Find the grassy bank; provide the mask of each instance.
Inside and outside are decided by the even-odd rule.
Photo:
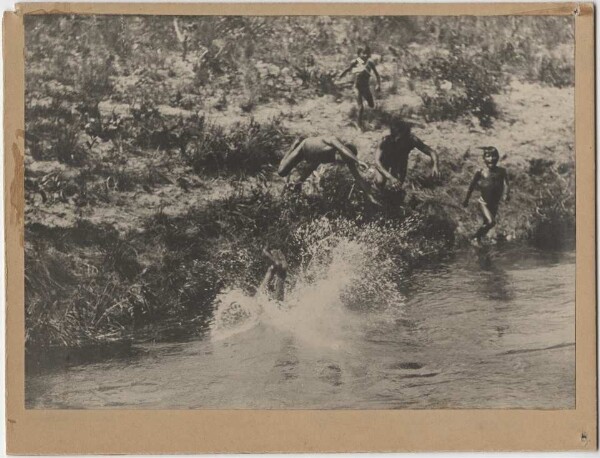
[[[324,178],[325,184],[317,195],[298,194],[281,197],[279,188],[264,184],[248,187],[240,185],[231,195],[175,216],[159,212],[146,219],[140,227],[120,233],[109,224],[91,224],[82,218],[69,228],[51,228],[41,225],[29,225],[27,229],[26,267],[27,341],[30,346],[75,346],[132,337],[136,331],[154,323],[170,323],[175,327],[195,320],[198,333],[209,323],[216,295],[225,287],[239,287],[251,293],[259,283],[267,265],[259,252],[265,244],[283,249],[290,263],[290,278],[300,271],[318,246],[333,236],[354,240],[376,237],[373,241],[394,264],[398,281],[409,281],[411,270],[442,257],[465,241],[469,229],[460,225],[465,210],[457,208],[457,196],[462,195],[471,169],[466,163],[454,163],[455,180],[449,187],[432,185],[424,174],[413,177],[414,190],[403,205],[398,205],[399,196],[388,196],[388,206],[382,209],[367,207],[346,173],[334,170]],[[572,185],[568,178],[568,171],[533,162],[530,169],[513,177],[515,189],[511,211],[530,209],[517,218],[504,220],[498,239],[525,239],[542,248],[568,248],[573,241],[574,223]],[[449,171],[451,164],[444,160],[444,168]]]
[[[314,256],[327,256],[339,240],[356,240],[373,249],[381,262],[393,265],[395,283],[410,281],[411,272],[463,245],[479,224],[475,210],[460,207],[472,175],[483,164],[474,145],[497,145],[513,186],[512,202],[501,205],[499,223],[491,235],[494,241],[521,241],[547,249],[569,249],[575,240],[573,124],[573,97],[571,23],[554,18],[539,18],[539,23],[516,17],[505,23],[494,19],[454,18],[457,24],[435,18],[229,18],[179,19],[191,37],[186,56],[174,31],[173,18],[38,17],[27,18],[26,119],[26,340],[28,350],[106,344],[150,335],[158,339],[176,328],[201,333],[211,322],[215,296],[224,288],[236,286],[252,293],[267,267],[259,252],[266,243],[287,253],[292,283]],[[383,208],[368,207],[344,168],[325,167],[309,180],[303,193],[282,195],[283,181],[274,173],[281,156],[296,136],[333,133],[357,145],[360,158],[372,163],[374,151],[386,131],[386,117],[399,114],[417,121],[416,134],[439,152],[441,178],[430,179],[428,159],[414,152],[404,193],[383,192]],[[354,95],[347,84],[335,82],[335,75],[350,61],[366,33],[376,53],[384,85],[375,110],[367,111],[368,131],[360,132],[353,125]]]

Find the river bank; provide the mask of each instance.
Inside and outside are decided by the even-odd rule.
[[[574,101],[571,29],[561,18],[540,18],[540,25],[512,17],[509,35],[526,37],[510,46],[503,37],[507,24],[492,18],[458,18],[464,37],[452,33],[457,28],[435,18],[245,18],[196,18],[190,54],[182,53],[171,17],[128,18],[47,17],[27,27],[25,197],[26,347],[39,353],[49,348],[117,347],[141,329],[154,329],[159,340],[163,323],[196,323],[200,333],[211,322],[219,294],[232,287],[251,295],[267,267],[259,252],[266,243],[283,251],[290,261],[290,278],[301,277],[314,258],[324,265],[340,246],[354,242],[373,255],[368,262],[386,266],[386,281],[399,285],[412,279],[410,273],[461,248],[480,223],[475,207],[464,209],[460,206],[474,172],[483,165],[476,146],[495,145],[512,183],[512,201],[501,205],[497,227],[490,234],[489,243],[521,242],[552,251],[569,249],[574,242]],[[441,177],[432,181],[428,158],[413,151],[403,193],[384,192],[382,208],[368,207],[345,168],[324,166],[306,183],[302,193],[282,195],[283,181],[276,173],[277,163],[295,138],[332,133],[356,145],[361,159],[370,164],[387,128],[383,120],[393,114],[415,121],[414,133],[439,153]],[[336,74],[354,58],[359,29],[371,31],[383,84],[374,110],[367,110],[367,129],[356,129],[355,95],[349,81],[337,81]]]
[[[52,173],[63,191],[73,184],[71,195],[55,194],[42,207],[34,191],[27,207],[26,249],[28,325],[27,345],[79,346],[119,339],[135,328],[168,319],[205,319],[211,312],[213,299],[224,286],[239,285],[250,291],[258,284],[265,267],[259,251],[267,242],[284,250],[289,257],[293,269],[301,269],[301,253],[309,252],[308,244],[319,244],[318,235],[305,242],[293,238],[296,231],[319,231],[320,221],[328,229],[319,236],[325,238],[340,230],[350,237],[358,237],[376,227],[384,245],[396,247],[393,256],[400,278],[419,264],[463,245],[479,224],[476,211],[459,207],[470,180],[480,162],[477,151],[469,148],[474,142],[497,144],[502,154],[501,164],[508,169],[512,187],[512,201],[501,205],[498,227],[491,234],[491,243],[520,240],[550,250],[570,248],[574,239],[574,164],[561,148],[573,147],[564,142],[570,127],[566,123],[548,140],[558,146],[551,148],[541,145],[532,146],[525,133],[527,119],[507,110],[506,117],[512,124],[510,137],[484,138],[502,130],[471,133],[463,123],[433,122],[418,134],[440,153],[440,180],[430,180],[428,160],[413,152],[404,195],[384,195],[384,208],[368,207],[345,170],[327,166],[305,185],[305,193],[282,196],[282,181],[270,168],[252,177],[202,178],[187,171],[176,156],[164,156],[162,166],[149,156],[128,158],[135,170],[148,170],[160,178],[151,183],[146,176],[122,190],[107,177],[81,182],[78,167],[62,166]],[[29,177],[43,179],[55,164],[30,161]],[[547,106],[546,100],[532,95],[530,102],[538,100],[538,118],[555,118],[558,107]],[[381,129],[355,135],[364,142],[380,138],[386,132]],[[523,143],[515,153],[501,146],[519,141]],[[371,161],[364,147],[360,150],[363,160]],[[454,146],[445,146],[452,135]],[[151,161],[142,168],[138,161]],[[517,88],[515,97],[523,97]]]

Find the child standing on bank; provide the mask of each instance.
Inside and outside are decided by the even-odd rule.
[[[472,192],[477,188],[480,192],[480,197],[478,200],[479,209],[483,218],[483,224],[473,236],[474,244],[480,245],[481,240],[496,224],[496,215],[503,193],[507,202],[510,200],[510,194],[507,171],[503,168],[498,166],[499,156],[498,150],[494,147],[490,146],[488,147],[480,147],[483,151],[483,157],[486,167],[476,172],[469,187],[464,201],[462,206],[467,207]]]

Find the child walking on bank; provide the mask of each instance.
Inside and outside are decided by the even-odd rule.
[[[483,224],[473,236],[473,240],[474,244],[479,245],[482,239],[496,224],[496,215],[503,193],[507,202],[510,200],[510,193],[507,172],[504,168],[497,166],[499,159],[499,154],[497,148],[491,147],[481,147],[486,168],[477,171],[475,174],[469,187],[464,201],[462,206],[467,207],[471,195],[474,190],[478,189],[481,195],[478,202],[483,219]]]
[[[357,102],[359,110],[358,115],[358,126],[362,129],[364,128],[363,124],[364,102],[365,100],[370,108],[375,108],[374,99],[369,86],[370,77],[373,72],[377,80],[376,90],[380,92],[381,79],[374,62],[370,60],[371,52],[369,47],[358,48],[358,57],[340,74],[339,79],[341,79],[350,71],[356,75],[355,80],[355,85],[357,92]]]

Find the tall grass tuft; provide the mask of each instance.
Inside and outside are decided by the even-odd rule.
[[[437,56],[417,66],[410,70],[411,76],[424,80],[431,80],[436,88],[433,94],[423,93],[421,97],[423,101],[422,115],[429,121],[450,120],[455,121],[464,116],[475,116],[483,127],[491,127],[493,119],[500,115],[492,95],[498,93],[506,87],[508,80],[499,63],[495,62],[486,54],[467,55],[460,49],[455,49],[448,56]]]
[[[202,117],[197,134],[192,136],[186,148],[185,157],[196,173],[231,174],[253,175],[273,166],[280,160],[281,154],[286,144],[291,140],[291,136],[281,125],[277,119],[269,123],[261,124],[253,120],[242,123],[237,123],[228,130],[222,127],[209,123]]]
[[[544,249],[560,250],[574,248],[575,236],[575,188],[574,177],[572,173],[573,163],[567,163],[555,166],[553,162],[542,159],[530,160],[529,174],[533,183],[535,204],[533,216],[530,225],[529,236],[531,241],[534,245]]]

